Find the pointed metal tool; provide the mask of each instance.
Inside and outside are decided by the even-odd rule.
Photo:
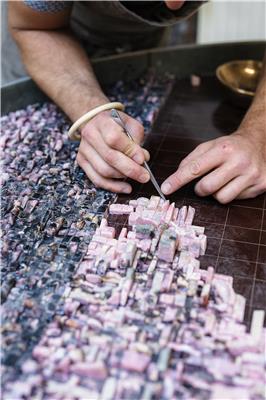
[[[111,116],[116,123],[123,129],[129,138],[133,141],[135,141],[134,140],[131,134],[128,129],[125,125],[119,113],[116,109],[112,109],[111,112]],[[145,169],[149,172],[151,180],[151,181],[153,184],[158,193],[163,200],[166,201],[166,199],[160,188],[160,187],[155,178],[149,166],[145,160],[143,164],[143,165]]]

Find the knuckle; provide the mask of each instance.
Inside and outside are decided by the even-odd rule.
[[[107,163],[112,164],[114,163],[115,159],[114,153],[112,149],[108,149],[105,154],[105,159]]]
[[[213,185],[212,183],[207,181],[202,181],[204,182],[199,182],[197,186],[197,192],[203,195],[207,195],[213,193],[214,189]]]
[[[87,126],[82,130],[82,138],[83,138],[87,141],[91,141],[93,139],[94,135],[94,130]]]
[[[224,194],[219,192],[215,194],[214,197],[219,203],[223,204],[227,204],[229,201],[228,197]]]
[[[227,155],[231,155],[234,149],[234,146],[232,142],[228,139],[224,140],[223,140],[220,145],[220,148],[223,154]]]
[[[252,181],[254,182],[258,180],[259,180],[260,176],[260,171],[258,167],[257,166],[253,166],[250,171]]]
[[[244,153],[245,154],[241,154],[238,161],[238,166],[241,171],[245,170],[251,166],[251,161],[248,155]]]
[[[106,165],[105,165],[101,167],[100,170],[101,175],[105,177],[112,177],[112,169]]]
[[[143,128],[142,124],[137,121],[136,122],[136,126],[134,132],[134,136],[137,143],[143,142],[142,141],[144,137],[144,126]]]
[[[138,149],[136,145],[131,141],[130,141],[124,150],[123,153],[127,156],[131,158],[132,157],[136,154]]]
[[[134,167],[130,167],[126,169],[125,174],[127,177],[131,177],[133,178],[138,176],[136,169]]]
[[[78,164],[81,165],[82,161],[82,157],[80,153],[78,151],[76,158]]]
[[[175,186],[179,186],[178,187],[183,185],[183,180],[181,175],[180,174],[179,172],[178,174],[174,174],[172,177],[172,181]]]
[[[199,161],[192,161],[190,165],[190,170],[191,174],[196,176],[200,174],[201,170],[201,167]]]
[[[113,147],[118,145],[121,140],[121,134],[119,132],[115,131],[111,131],[106,137],[106,141],[109,146]]]
[[[98,188],[102,187],[102,182],[100,178],[101,177],[94,177],[91,179],[94,185]]]

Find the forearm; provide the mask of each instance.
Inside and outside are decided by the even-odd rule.
[[[107,97],[103,93],[97,81],[86,53],[76,40],[65,30],[52,30],[48,31],[28,30],[17,30],[13,32],[13,36],[19,47],[24,64],[29,74],[38,85],[69,117],[73,121],[92,108],[108,101]]]
[[[262,140],[265,144],[266,134],[266,57],[265,55],[262,76],[256,92],[255,98],[254,99],[239,128],[240,131],[257,138],[257,140]]]

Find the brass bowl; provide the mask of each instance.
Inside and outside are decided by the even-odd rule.
[[[224,64],[219,66],[216,70],[216,75],[220,82],[227,87],[232,91],[242,96],[251,98],[254,97],[258,83],[262,70],[262,62],[253,60],[236,60]]]

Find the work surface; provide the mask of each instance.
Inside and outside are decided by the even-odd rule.
[[[7,376],[12,377],[14,366],[19,375],[19,365],[29,356],[33,345],[38,342],[46,326],[54,317],[62,312],[63,304],[61,298],[65,284],[71,281],[76,266],[81,260],[87,245],[95,228],[96,219],[102,216],[108,203],[115,198],[107,193],[96,194],[92,187],[84,185],[89,194],[85,205],[97,218],[84,225],[87,236],[74,237],[75,233],[62,235],[58,232],[50,237],[42,236],[36,239],[31,234],[32,227],[28,224],[27,236],[18,237],[18,228],[14,225],[13,238],[9,231],[9,240],[19,240],[25,246],[25,237],[28,242],[25,259],[29,265],[23,265],[19,260],[12,261],[11,253],[7,254],[7,263],[4,267],[3,277],[11,277],[10,273],[16,269],[20,270],[19,279],[11,284],[15,290],[10,296],[8,289],[4,305],[4,319],[13,322],[12,317],[18,311],[15,328],[11,336],[12,325],[3,327],[7,343],[4,361],[8,368]],[[208,243],[206,255],[201,257],[201,267],[214,266],[217,272],[234,276],[234,286],[236,291],[247,298],[246,323],[250,321],[252,309],[265,308],[266,270],[266,237],[265,194],[253,200],[235,202],[227,206],[219,205],[213,198],[201,199],[194,195],[192,183],[170,197],[178,207],[184,204],[193,206],[196,210],[195,224],[205,226]],[[145,147],[150,151],[152,158],[150,165],[156,177],[161,182],[175,170],[181,159],[197,145],[202,142],[234,131],[240,123],[244,111],[226,101],[226,94],[213,77],[202,78],[202,85],[196,88],[191,86],[188,78],[176,82],[170,95],[161,110],[156,121],[146,139]],[[41,207],[37,219],[49,227],[49,220],[59,216],[61,206],[58,202],[67,200],[58,190],[53,202],[46,203],[45,186],[39,185],[37,198],[42,192]],[[134,193],[131,198],[155,194],[151,184],[141,185],[133,183]],[[79,184],[84,177],[80,172],[76,171],[73,175],[73,183]],[[77,216],[78,209],[70,211],[70,224],[61,228],[68,229]],[[40,306],[36,307],[29,302],[25,304],[24,292],[30,300],[39,302]],[[51,274],[44,274],[52,263],[55,268]],[[126,202],[130,198],[119,195],[118,202]],[[36,287],[33,281],[36,276],[42,280]],[[76,202],[74,207],[85,206],[80,202]],[[55,174],[53,179],[59,186],[59,181]],[[34,317],[39,319],[33,327]],[[16,298],[21,304],[12,302]],[[11,272],[8,265],[12,265]]]
[[[206,255],[201,258],[201,265],[205,267],[211,265],[215,267],[216,272],[234,276],[234,287],[237,292],[245,296],[247,303],[245,320],[249,324],[253,309],[266,307],[265,297],[266,289],[266,195],[264,194],[254,199],[234,201],[229,205],[221,205],[212,198],[200,198],[195,195],[193,188],[195,183],[191,183],[169,197],[179,206],[185,204],[193,206],[196,210],[195,224],[205,226],[208,239],[208,245]],[[246,111],[233,103],[228,98],[228,94],[220,85],[215,78],[207,77],[202,79],[201,87],[192,87],[188,79],[176,82],[174,87],[159,115],[146,142],[146,147],[150,152],[152,156],[151,168],[160,183],[168,176],[174,172],[179,162],[200,143],[231,133],[237,129]],[[134,184],[134,196],[155,194],[151,184],[146,185]]]

